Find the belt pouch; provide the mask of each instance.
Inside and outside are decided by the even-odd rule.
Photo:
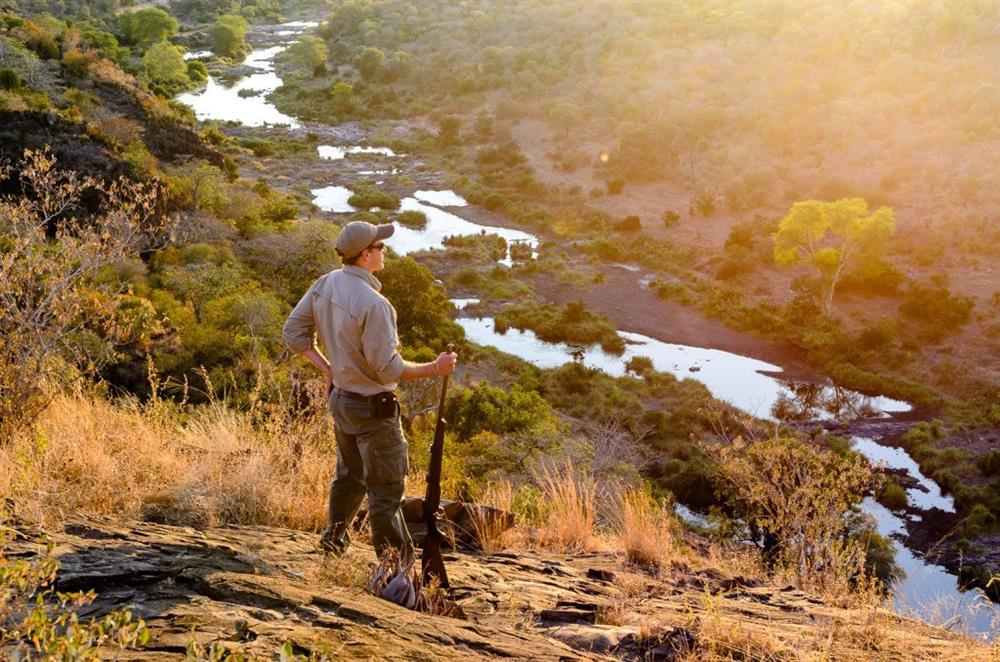
[[[386,419],[396,417],[398,405],[395,395],[390,392],[376,394],[370,398],[370,404],[373,418]]]

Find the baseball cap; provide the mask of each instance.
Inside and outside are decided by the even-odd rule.
[[[363,221],[352,221],[342,228],[336,242],[336,248],[343,258],[351,258],[358,255],[375,241],[387,239],[393,235],[395,227],[392,223],[376,225]]]

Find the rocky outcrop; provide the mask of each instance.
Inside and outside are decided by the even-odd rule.
[[[542,553],[446,554],[453,598],[463,607],[467,621],[412,612],[368,594],[345,576],[374,564],[374,555],[367,546],[356,544],[346,559],[324,559],[317,548],[315,534],[265,527],[201,529],[94,517],[67,521],[63,532],[49,536],[62,567],[57,579],[59,590],[96,589],[99,598],[80,615],[90,618],[127,605],[148,624],[152,635],[146,649],[129,652],[123,659],[142,660],[184,659],[189,643],[215,644],[270,658],[288,641],[298,654],[325,653],[332,659],[467,659],[502,658],[522,660],[650,659],[670,660],[710,645],[720,630],[773,639],[780,650],[797,641],[822,641],[828,636],[844,637],[845,646],[865,644],[872,616],[832,607],[790,588],[778,589],[716,570],[691,571],[680,567],[660,580],[623,568],[613,553],[589,553],[572,556]],[[891,658],[896,645],[938,656],[963,642],[953,634],[878,611],[882,639],[876,642]],[[25,557],[38,553],[45,534],[22,525],[8,556]]]

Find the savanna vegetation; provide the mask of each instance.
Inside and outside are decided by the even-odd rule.
[[[934,406],[957,405],[964,416],[988,422],[995,418],[996,375],[976,357],[990,350],[981,331],[997,321],[990,290],[973,285],[989,275],[996,238],[987,221],[999,208],[989,145],[997,139],[995,74],[991,69],[990,3],[884,5],[870,13],[860,5],[770,3],[766,12],[748,3],[580,3],[435,4],[432,11],[405,2],[340,2],[318,32],[325,40],[328,76],[312,64],[292,69],[275,99],[283,109],[316,119],[394,119],[426,115],[437,127],[407,150],[437,153],[452,165],[456,186],[470,201],[563,237],[595,237],[610,241],[601,258],[620,253],[666,274],[683,275],[693,290],[690,302],[742,329],[802,345],[816,363],[853,387],[910,397]],[[799,225],[811,198],[819,205],[863,205],[873,216],[866,230],[842,224],[819,231],[815,255],[794,257],[787,245],[790,229],[772,243],[778,221]],[[934,161],[961,151],[965,169],[942,176]],[[720,250],[712,258],[690,252],[702,233]],[[661,193],[671,201],[652,211],[645,200]],[[933,312],[955,299],[963,304],[939,319]],[[963,99],[956,114],[944,99]],[[937,288],[930,281],[937,271],[945,275]],[[955,342],[963,349],[950,352],[940,344]],[[611,248],[642,244],[644,251]],[[636,213],[608,213],[613,206]]]
[[[307,119],[425,121],[393,146],[428,159],[468,201],[546,236],[539,259],[493,235],[447,239],[447,252],[460,266],[446,274],[447,287],[475,291],[489,304],[503,303],[497,326],[531,329],[544,339],[625,349],[612,321],[583,304],[536,304],[528,277],[544,273],[581,292],[602,278],[601,264],[626,260],[652,272],[657,293],[765,337],[797,344],[840,384],[942,410],[954,424],[921,424],[901,438],[924,471],[955,496],[965,537],[994,533],[1000,525],[1000,459],[945,446],[952,432],[1000,423],[996,374],[979,339],[960,352],[948,347],[999,325],[997,300],[970,291],[958,268],[985,269],[995,255],[996,174],[988,165],[989,146],[998,136],[995,75],[989,71],[991,3],[869,5],[750,3],[404,2],[343,0],[330,4],[328,21],[281,56],[285,84],[273,97],[283,110]],[[312,155],[316,140],[263,138],[194,126],[190,112],[168,99],[206,79],[205,64],[184,60],[179,31],[196,24],[220,62],[245,56],[249,25],[280,16],[278,3],[175,2],[166,10],[66,2],[22,5],[0,16],[0,112],[42,117],[49,128],[5,165],[0,186],[0,493],[23,520],[56,526],[62,511],[107,513],[194,526],[262,524],[316,530],[324,524],[327,482],[336,462],[320,384],[306,362],[290,356],[280,341],[281,321],[315,277],[340,264],[332,248],[341,222],[316,218],[303,194],[269,179],[242,179],[234,160]],[[907,495],[842,443],[819,433],[806,445],[788,428],[749,421],[691,380],[680,381],[636,357],[619,379],[574,363],[547,371],[465,342],[446,292],[426,265],[394,256],[379,277],[397,309],[403,356],[428,361],[446,342],[457,342],[465,372],[449,403],[445,495],[495,501],[517,515],[525,545],[573,551],[615,544],[632,567],[659,574],[693,555],[670,508],[674,499],[714,511],[716,543],[729,554],[740,539],[759,574],[843,603],[877,605],[896,573],[890,546],[857,507],[868,493],[899,509]],[[432,430],[433,385],[410,383],[401,392],[412,457],[412,490],[419,492]],[[400,179],[386,187],[358,181],[349,202],[362,218],[422,227],[427,216],[400,208]],[[82,628],[74,645],[141,644],[143,627],[121,612],[101,630]],[[50,590],[53,565],[11,565],[33,592]],[[655,208],[618,206],[644,186],[681,191]],[[961,152],[963,167],[940,176],[936,161]],[[68,646],[48,628],[34,629],[45,646]],[[519,544],[481,532],[483,548]],[[712,258],[696,248],[707,234],[719,250]],[[514,268],[494,264],[510,247]]]
[[[468,200],[607,262],[629,261],[659,275],[652,283],[662,298],[696,307],[740,330],[793,345],[842,386],[908,400],[923,409],[942,412],[955,429],[997,426],[1000,377],[993,362],[1000,311],[996,304],[996,162],[998,80],[992,58],[997,7],[989,2],[862,5],[770,3],[765,12],[754,3],[580,3],[434,4],[434,9],[387,1],[338,3],[317,33],[326,42],[326,66],[292,65],[275,99],[281,108],[307,117],[395,121],[422,116],[434,125],[405,144],[395,139],[400,150],[430,155],[453,175],[448,182]],[[522,300],[525,288],[500,274],[461,269],[450,281],[492,299]],[[945,480],[945,489],[974,488],[992,480],[970,459],[946,454],[942,460],[959,482]],[[513,307],[522,327],[542,329],[542,318]],[[583,298],[590,280],[575,278]]]

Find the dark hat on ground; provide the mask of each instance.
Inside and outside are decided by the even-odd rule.
[[[352,221],[342,228],[336,242],[336,249],[343,258],[352,258],[358,255],[373,243],[379,240],[387,239],[393,235],[395,228],[394,224],[381,224],[377,226],[364,221]]]

